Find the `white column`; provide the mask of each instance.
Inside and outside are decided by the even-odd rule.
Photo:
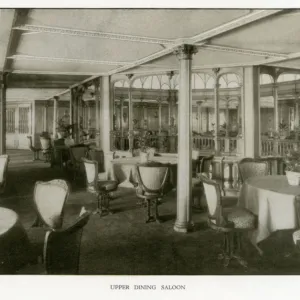
[[[111,120],[111,115],[110,94],[110,77],[108,76],[104,76],[102,77],[101,78],[101,87],[100,91],[101,91],[100,113],[100,138],[101,136],[100,143],[100,147],[104,152],[105,153],[110,152],[110,142]]]
[[[244,155],[247,157],[258,157],[260,154],[260,144],[261,140],[260,135],[260,83],[259,79],[260,71],[259,67],[255,66],[248,67],[244,67],[243,74],[243,80],[244,84],[243,91],[243,96],[244,98],[243,105],[244,131]]]
[[[198,123],[197,121],[198,125],[198,133],[201,133],[202,131],[202,101],[198,101],[197,104],[197,111]]]
[[[72,88],[74,89],[71,89],[70,108],[70,124],[72,124],[73,125],[72,130],[72,138],[75,139],[76,132],[75,132],[76,130],[75,125],[76,127],[74,120],[74,116],[76,113],[76,88]]]
[[[215,127],[214,125],[215,136],[214,134],[215,150],[216,154],[218,154],[220,150],[218,137],[219,123],[219,86],[221,86],[217,83],[216,82],[214,89],[214,119]]]
[[[158,100],[158,111],[159,127],[159,133],[161,133],[162,125],[162,105],[160,97]]]
[[[295,127],[296,127],[298,131],[299,127],[298,129],[299,126],[299,100],[298,96],[299,98],[298,94],[295,94],[295,119],[294,124],[295,122]]]
[[[53,133],[53,139],[56,139],[57,137],[57,131],[56,129],[58,125],[57,123],[58,119],[58,97],[54,97],[53,100],[53,105],[54,103],[53,110],[53,131],[52,129]]]
[[[277,85],[276,80],[273,80],[276,82],[273,85],[273,91],[274,107],[274,129],[277,133],[279,131],[278,110],[278,83]]]
[[[189,45],[181,45],[175,52],[180,62],[180,82],[179,89],[178,112],[178,159],[177,182],[177,218],[173,229],[178,232],[187,232],[192,228],[191,211],[191,200],[192,188],[191,184],[192,172],[192,98],[191,79],[192,75],[191,71],[192,61],[192,55],[197,52],[196,47]]]
[[[48,124],[47,123],[48,107],[48,105],[47,100],[45,104],[44,103],[43,114],[43,131],[47,131]]]
[[[0,96],[0,112],[1,116],[0,127],[0,155],[5,154],[6,152],[6,79],[7,75],[6,73],[2,73],[0,76],[0,89],[1,87]]]
[[[225,110],[226,114],[226,137],[230,136],[229,135],[229,127],[230,123],[229,116],[229,104],[227,101],[226,106],[226,112]]]
[[[99,77],[95,79],[94,78],[93,85],[94,83],[95,101],[95,127],[96,143],[97,147],[100,147],[100,81]]]

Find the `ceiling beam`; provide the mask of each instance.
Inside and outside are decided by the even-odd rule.
[[[14,12],[13,22],[12,22],[9,40],[7,48],[5,61],[3,69],[4,71],[8,71],[12,69],[12,60],[8,59],[8,58],[16,53],[17,49],[21,36],[21,32],[14,31],[13,28],[14,27],[18,25],[22,24],[26,22],[29,11],[29,9],[25,8],[21,9],[15,9]]]
[[[10,73],[17,74],[21,74],[40,75],[74,75],[91,76],[104,76],[107,74],[105,73],[101,73],[103,74],[96,72],[98,73],[84,72],[70,72],[52,71],[46,71],[26,70],[20,70],[14,69],[16,70],[12,70]]]
[[[202,42],[205,44],[207,39],[210,39],[221,34],[223,34],[232,30],[260,20],[281,12],[283,10],[258,10],[234,20],[221,25],[214,28],[205,32],[188,39],[177,39],[175,43],[170,45],[165,49],[143,58],[136,61],[130,65],[117,68],[107,73],[110,76],[117,73],[124,72],[138,66],[162,57],[167,55],[173,52],[179,46],[183,44],[194,44]],[[72,88],[85,83],[99,76],[93,76],[83,81],[70,87]]]
[[[271,64],[284,62],[286,61],[295,59],[300,58],[300,52],[297,52],[289,54],[284,58],[270,58],[266,60],[264,64]]]
[[[105,65],[124,66],[132,64],[129,62],[107,61],[92,60],[84,59],[65,58],[51,57],[45,57],[26,55],[13,55],[9,57],[7,58],[9,59],[16,60],[20,60],[41,61],[54,62],[71,63],[90,64],[94,65],[95,64]]]
[[[223,46],[221,45],[206,44],[201,47],[201,48],[206,49],[212,51],[224,52],[231,53],[256,56],[261,56],[266,58],[275,57],[273,58],[284,59],[288,57],[288,55],[287,54],[271,52],[255,50],[239,48]]]
[[[241,27],[248,24],[255,22],[283,11],[284,10],[259,10],[243,16],[234,20],[221,25],[193,37],[189,39],[189,43],[193,44],[218,36],[218,35],[226,33],[230,31]]]
[[[74,29],[68,28],[54,27],[50,26],[32,25],[27,24],[20,26],[14,26],[13,29],[20,31],[55,34],[75,36],[85,37],[92,38],[98,38],[103,39],[118,40],[134,42],[148,43],[155,44],[174,44],[176,40],[172,39],[166,39],[154,38],[142,36],[127,35],[123,34],[103,32],[86,30]]]

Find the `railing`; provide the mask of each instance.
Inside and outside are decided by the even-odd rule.
[[[156,148],[160,153],[177,153],[178,145],[178,141],[177,134],[173,134],[169,135],[165,132],[152,135],[148,137],[148,144],[152,147]],[[111,150],[129,150],[129,136],[128,131],[111,131]],[[220,151],[225,155],[235,155],[239,153],[238,148],[238,143],[240,139],[231,137],[219,137],[218,142],[220,146]],[[215,141],[213,136],[202,136],[194,135],[192,138],[193,145],[193,149],[205,151],[215,151]],[[140,131],[134,131],[132,136],[133,140],[133,149],[138,149],[138,137],[144,132]]]
[[[193,136],[193,147],[194,149],[205,150],[214,150],[215,148],[214,141],[214,137],[212,136]]]
[[[261,156],[283,156],[289,151],[294,149],[298,149],[300,145],[300,142],[295,140],[291,140],[285,139],[284,140],[278,139],[270,139],[262,138],[261,143]]]

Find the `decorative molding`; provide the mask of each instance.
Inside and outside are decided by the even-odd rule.
[[[192,45],[183,44],[176,49],[175,49],[174,53],[180,61],[181,60],[191,60],[194,53],[195,55],[198,51],[197,47]]]
[[[209,39],[213,37],[240,27],[254,22],[273,15],[282,11],[284,10],[257,10],[259,11],[254,11],[254,12],[244,16],[216,27],[212,29],[195,36],[189,39],[189,43],[193,44]]]
[[[44,71],[26,70],[19,70],[15,69],[17,70],[11,70],[10,73],[19,74],[24,74],[43,75],[73,75],[92,76],[104,76],[107,74],[105,73],[99,73],[81,72],[68,72],[50,71]]]
[[[32,25],[27,24],[20,26],[14,26],[13,29],[17,30],[33,32],[45,33],[65,35],[78,36],[91,38],[95,38],[115,40],[121,40],[125,41],[136,42],[156,44],[162,45],[167,44],[173,44],[177,41],[173,39],[166,39],[154,38],[142,36],[127,35],[123,34],[103,32],[87,30],[73,29],[69,28],[55,27],[50,26]]]
[[[129,65],[132,63],[128,62],[127,62],[104,61],[93,60],[83,59],[65,58],[51,57],[32,56],[30,55],[12,55],[14,56],[7,57],[7,59],[20,60],[41,61],[53,62],[74,63],[86,64],[90,64],[95,65],[93,64],[109,65],[120,66]]]
[[[201,46],[202,49],[207,49],[211,51],[217,51],[221,52],[234,53],[246,55],[259,56],[268,57],[285,58],[289,56],[287,54],[270,52],[255,50],[246,49],[230,47],[217,45],[210,45],[206,44]]]

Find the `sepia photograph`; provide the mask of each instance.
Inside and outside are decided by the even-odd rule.
[[[1,7],[0,15],[0,275],[124,275],[128,276],[251,275],[300,275],[300,8],[159,8],[105,7],[79,8]],[[129,283],[121,280],[107,285],[110,291],[162,291],[185,292],[188,283],[173,279],[153,284],[149,281]]]

